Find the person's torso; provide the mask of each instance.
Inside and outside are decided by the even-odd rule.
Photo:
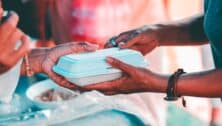
[[[204,26],[205,32],[210,42],[212,49],[214,60],[216,68],[222,68],[222,0],[205,0],[204,7],[204,14],[205,12],[204,21]]]

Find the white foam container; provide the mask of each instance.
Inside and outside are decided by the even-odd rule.
[[[68,80],[73,83],[79,86],[84,86],[97,83],[114,80],[120,78],[122,75],[122,71],[118,69],[113,68],[108,64],[106,62],[106,57],[109,56],[116,58],[131,65],[139,67],[144,67],[148,66],[146,61],[141,53],[134,50],[127,49],[111,48],[109,49],[105,49],[94,52],[88,53],[73,54],[64,56],[59,59],[58,64],[53,67],[53,70],[58,74],[63,76]]]
[[[109,74],[105,74],[93,76],[78,78],[67,78],[69,81],[74,83],[80,86],[85,86],[91,84],[103,82],[108,81],[114,80],[120,78],[122,76],[122,72],[120,71],[118,72]]]

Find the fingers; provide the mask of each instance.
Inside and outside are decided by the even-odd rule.
[[[50,57],[46,57],[45,59],[45,56],[43,60],[40,59],[40,61],[38,57],[36,61],[34,60],[36,59],[31,60],[35,63],[38,63],[36,64],[32,64],[33,68],[35,68],[34,72],[35,71],[36,73],[41,72],[42,72],[48,75],[49,78],[59,85],[66,88],[74,90],[79,88],[78,87],[78,86],[75,85],[71,83],[64,77],[59,75],[54,72],[53,73],[52,67],[53,67],[55,62],[50,59]],[[44,53],[43,55],[45,55]]]
[[[93,90],[97,90],[103,92],[111,92],[109,93],[114,92],[118,92],[119,90],[119,88],[118,87],[125,82],[127,78],[125,77],[124,77],[120,78],[120,79],[107,82],[97,83],[99,84],[94,84],[87,86],[81,88],[86,91]]]
[[[21,38],[22,35],[23,37],[23,33],[19,30],[17,30],[16,26],[18,22],[18,15],[14,13],[11,13],[11,15],[4,23],[0,25],[0,39],[1,37],[0,44],[2,45],[1,48],[2,52],[3,52],[0,57],[1,61],[0,61],[2,65],[7,68],[10,68],[16,64],[21,58],[24,54],[22,56],[18,54],[15,50],[16,41],[17,43]],[[0,16],[4,15],[3,14],[3,11],[1,7],[0,9]],[[23,51],[27,52],[27,49],[23,49]],[[2,17],[1,20],[2,22]]]
[[[18,29],[14,29],[16,30],[12,32],[7,40],[7,43],[5,44],[8,48],[9,46],[12,51],[17,50],[19,46],[18,47],[18,42],[21,40],[24,35],[24,33],[20,30]]]
[[[135,70],[135,67],[134,67],[119,60],[111,57],[107,57],[106,62],[107,60],[107,64],[108,63],[115,68],[117,68],[125,72],[130,75],[134,75],[133,74]]]
[[[6,20],[7,21],[3,23],[0,27],[0,34],[1,36],[2,34],[1,39],[5,40],[8,39],[8,38],[11,34],[13,32],[17,29],[16,28],[19,18],[17,14],[16,13],[12,13],[10,17]]]
[[[27,36],[23,35],[22,37],[20,36],[21,39],[21,43],[20,47],[16,50],[14,49],[13,50],[10,55],[10,57],[14,57],[13,58],[10,62],[12,62],[13,66],[14,65],[23,57],[30,51],[30,42]],[[13,36],[12,40],[13,39],[14,39],[13,42],[16,42],[14,45],[15,45],[14,47],[17,45],[15,44],[20,44],[20,43],[18,43],[19,42],[20,42],[20,41],[17,41],[19,39]]]
[[[7,62],[4,63],[6,66],[11,67],[13,66],[23,57],[30,51],[29,42],[30,44],[29,39],[26,39],[29,37],[22,35],[24,36],[20,39],[24,39],[20,47],[16,50],[14,49],[16,45],[16,44],[20,44],[17,42],[21,42],[20,41],[16,41],[17,39],[14,40],[9,42],[10,45],[10,42],[13,43],[14,47],[13,45],[12,48],[5,59],[7,59]],[[12,36],[15,38],[19,37],[16,35],[14,35],[18,37],[16,37]],[[8,47],[10,47],[9,45]]]
[[[128,37],[129,37],[129,35],[135,30],[131,30],[131,31],[124,32],[120,34],[117,36],[115,36],[109,39],[107,43],[106,43],[104,47],[106,48],[117,47],[119,46],[119,43],[124,42],[126,42]]]
[[[119,93],[115,91],[109,91],[107,92],[102,92],[106,95],[115,95]]]
[[[23,57],[25,56],[23,55],[26,55],[31,49],[30,45],[31,43],[29,37],[25,35],[24,34],[21,38],[21,44],[17,51],[16,50],[17,56],[18,58]]]
[[[66,88],[71,89],[73,90],[78,88],[76,85],[72,84],[63,77],[59,75],[57,75],[57,74],[53,72],[48,72],[50,73],[47,73],[50,79],[51,79],[56,83],[61,86]]]
[[[104,46],[104,48],[112,48],[114,46],[110,43],[106,43]]]
[[[134,45],[128,48],[134,50],[141,52],[144,56],[145,55],[149,52],[152,51],[153,48],[142,45]]]
[[[58,57],[69,54],[76,53],[84,52],[95,51],[98,47],[97,45],[86,43],[67,43],[69,44],[65,44],[57,46],[53,49],[56,49],[58,52],[57,58]]]
[[[140,42],[141,37],[140,39],[140,35],[139,37],[138,35],[130,38],[125,42],[122,42],[124,43],[120,45],[120,48],[129,48],[136,44],[139,40]]]
[[[117,38],[116,41],[118,44],[120,48],[128,48],[132,46],[137,42],[140,40],[140,36],[137,35],[141,34],[136,31],[138,30],[134,30],[129,32],[124,33]]]
[[[131,31],[124,32],[120,34],[120,35],[116,37],[115,42],[116,40],[116,43],[124,42],[127,40],[126,37],[127,39],[130,35],[131,34],[136,30],[129,30]]]
[[[49,55],[48,58],[49,58],[54,62],[52,63],[56,63],[60,57],[66,55],[76,53],[84,52],[95,51],[98,47],[97,45],[86,43],[65,43],[67,44],[62,44],[57,46],[53,48],[48,51]]]
[[[106,95],[111,95],[124,94],[130,94],[131,92],[117,91],[108,91],[106,92],[101,92],[104,93]]]
[[[116,36],[114,36],[108,40],[104,46],[104,48],[108,48],[117,47],[116,38]]]
[[[77,49],[77,52],[82,52],[89,51],[89,52],[97,50],[99,47],[98,45],[89,43],[87,42],[79,42],[81,43],[77,43],[77,48],[79,47],[79,50]],[[74,48],[75,48],[75,47],[74,46]]]

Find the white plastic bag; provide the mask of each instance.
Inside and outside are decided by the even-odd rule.
[[[22,61],[21,59],[16,65],[17,66],[15,66],[6,72],[2,74],[0,74],[0,102],[5,103],[9,103],[11,100],[15,90],[17,86],[20,75],[20,69]]]
[[[70,102],[62,105],[51,113],[50,116],[48,124],[50,125],[59,124],[63,125],[64,124],[75,124],[73,123],[79,120],[83,120],[85,121],[80,121],[78,122],[78,126],[84,126],[91,123],[91,125],[98,126],[106,125],[107,126],[113,126],[113,124],[119,121],[119,125],[123,126],[127,126],[130,124],[120,124],[124,122],[125,122],[123,117],[128,114],[141,121],[144,125],[148,125],[152,124],[152,121],[148,118],[146,117],[144,113],[141,113],[140,108],[131,102],[125,99],[121,99],[117,97],[109,96],[105,96],[102,94],[96,91],[92,91],[81,95],[77,97],[77,98]],[[114,113],[116,112],[110,112],[110,116],[109,113],[102,113],[105,111],[110,111],[108,110],[113,110],[121,112],[125,114],[119,115]],[[97,121],[93,121],[96,119],[94,118],[90,118],[90,116],[97,116],[104,120]],[[110,122],[110,117],[111,119],[113,114],[115,115],[116,119]],[[133,120],[127,119],[129,120],[133,122]],[[102,114],[102,116],[97,114]],[[87,120],[90,122],[85,122]]]

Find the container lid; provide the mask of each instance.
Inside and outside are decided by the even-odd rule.
[[[90,76],[94,76],[104,74],[109,74],[113,73],[120,72],[120,70],[112,68],[109,64],[106,63],[106,57],[109,56],[116,58],[122,61],[132,65],[135,66],[146,67],[147,63],[141,53],[137,52],[138,51],[128,49],[110,48],[111,49],[106,49],[95,51],[97,52],[84,53],[67,55],[60,58],[57,65],[53,67],[53,70],[60,75],[61,75],[67,78],[78,78]]]

